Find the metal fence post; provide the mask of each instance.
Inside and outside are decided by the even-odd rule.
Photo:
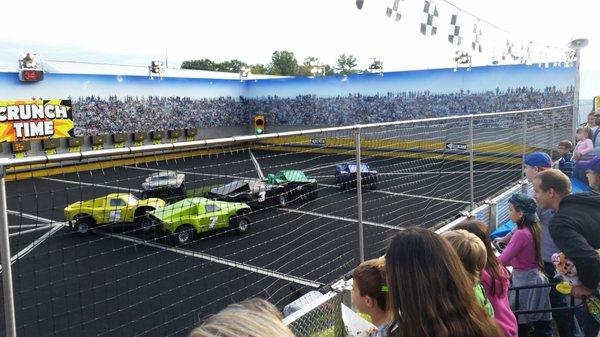
[[[575,52],[576,64],[575,81],[574,96],[572,116],[572,131],[571,136],[572,134],[573,144],[576,141],[575,136],[576,130],[579,125],[579,102],[580,80],[580,67],[581,49],[576,47]]]
[[[364,240],[363,223],[362,200],[362,186],[361,163],[361,130],[359,126],[355,131],[356,155],[356,180],[357,202],[357,211],[358,233],[358,257],[360,263],[364,262]]]
[[[523,112],[523,136],[522,143],[523,141],[522,152],[522,158],[521,173],[521,177],[523,180],[524,174],[525,158],[527,150],[527,112]],[[527,182],[524,178],[524,183],[525,182],[522,186],[522,193],[525,194],[527,193]]]
[[[474,118],[472,115],[469,121],[469,135],[470,139],[469,150],[469,154],[470,176],[470,212],[472,212],[475,208],[474,182],[474,131],[473,122]]]
[[[490,231],[492,232],[496,230],[498,226],[498,203],[494,201],[490,201],[489,204],[489,223]]]
[[[554,147],[556,143],[555,142],[555,124],[554,111],[552,111],[551,116],[551,139],[549,149],[550,147],[550,156],[554,161]]]
[[[5,168],[0,166],[0,259],[2,267],[3,296],[4,306],[5,323],[6,337],[16,337],[16,326],[12,278],[11,257],[10,252],[8,226],[5,178]]]

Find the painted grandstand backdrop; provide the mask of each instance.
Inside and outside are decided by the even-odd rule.
[[[270,125],[325,125],[329,126],[411,119],[462,114],[515,110],[572,104],[575,79],[575,68],[513,65],[482,67],[465,70],[441,69],[386,73],[382,76],[375,74],[357,74],[346,77],[261,79],[247,81],[199,78],[167,78],[150,80],[147,76],[96,75],[74,74],[47,74],[42,83],[20,84],[15,73],[0,72],[1,99],[29,99],[33,97],[47,99],[72,99],[76,135],[110,133],[242,125],[247,123],[255,114],[265,114]]]

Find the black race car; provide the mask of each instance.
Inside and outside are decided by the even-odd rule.
[[[264,207],[275,206],[284,207],[290,202],[298,200],[313,200],[317,197],[318,191],[318,184],[316,180],[307,178],[303,172],[298,170],[282,170],[275,175],[269,174],[266,180],[248,178],[244,179],[235,180],[225,185],[213,188],[205,194],[206,198],[231,202],[243,202],[249,205],[253,209]]]
[[[336,165],[335,178],[337,183],[341,189],[345,189],[356,186],[357,178],[356,179],[357,171],[357,167],[356,162],[349,162]],[[361,163],[360,169],[362,186],[366,188],[377,189],[379,181],[379,175],[377,171],[373,169],[366,163]]]

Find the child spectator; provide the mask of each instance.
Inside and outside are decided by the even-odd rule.
[[[573,148],[572,142],[568,140],[564,140],[558,143],[558,150],[560,157],[559,162],[558,160],[559,169],[568,176],[572,176],[574,165],[575,165],[571,151]]]
[[[201,326],[196,328],[190,333],[189,337],[294,337],[294,335],[288,327],[282,323],[282,314],[270,303],[262,299],[254,298],[237,303],[231,304],[221,311],[205,320]]]
[[[573,152],[573,158],[575,162],[579,161],[584,155],[591,151],[594,147],[592,140],[593,131],[590,127],[586,126],[577,128],[575,138],[576,136],[577,143]]]
[[[493,317],[494,313],[493,307],[485,294],[481,281],[481,274],[487,259],[485,246],[477,236],[464,230],[458,229],[445,232],[442,235],[451,245],[458,255],[466,270],[477,298],[488,314]]]
[[[517,337],[517,321],[510,307],[508,299],[509,280],[509,276],[507,271],[500,263],[491,244],[489,227],[481,221],[468,221],[456,226],[455,229],[463,229],[477,236],[483,243],[486,249],[487,256],[486,265],[482,271],[481,282],[484,288],[486,294],[491,303],[494,310],[494,318],[503,331],[506,337]]]
[[[386,263],[387,282],[389,290],[389,309],[393,316],[393,323],[390,329],[390,336],[415,337],[496,337],[504,335],[493,319],[488,315],[475,296],[472,285],[459,258],[448,242],[432,231],[422,228],[414,227],[398,232],[394,237],[389,246],[385,257]]]
[[[505,266],[513,266],[512,281],[512,287],[544,286],[549,283],[544,271],[544,267],[541,255],[541,229],[536,211],[537,205],[531,197],[518,193],[509,198],[509,212],[510,218],[517,226],[508,245],[499,258],[500,262]],[[527,288],[519,290],[519,295],[517,299],[514,291],[510,293],[510,300],[512,308],[516,310],[516,304],[518,300],[518,310],[525,310],[529,311],[550,309],[549,287],[540,287],[538,288]],[[551,312],[524,314],[518,315],[518,336],[529,336],[529,331],[533,327],[535,336],[552,336]]]
[[[353,291],[352,299],[359,311],[368,314],[371,318],[372,322],[377,328],[376,337],[386,337],[391,319],[387,309],[387,291],[384,259],[380,258],[363,262],[356,268],[353,274]]]

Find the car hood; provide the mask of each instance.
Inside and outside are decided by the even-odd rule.
[[[158,209],[149,213],[161,221],[169,221],[177,218],[189,213],[193,208],[197,207],[197,203],[194,202],[190,199],[184,199],[184,200],[174,203]]]
[[[166,203],[165,202],[164,200],[157,198],[149,198],[142,200],[138,200],[137,205],[137,207],[146,206],[155,207],[153,208],[158,209],[164,207]]]
[[[64,208],[67,209],[74,209],[84,207],[89,207],[93,206],[93,201],[95,200],[89,200],[87,201],[78,201],[69,205]]]

